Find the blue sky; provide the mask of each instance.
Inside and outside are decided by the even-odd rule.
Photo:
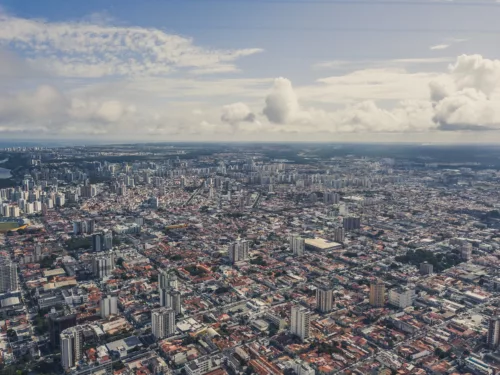
[[[0,132],[4,138],[46,137],[51,138],[96,137],[125,140],[313,140],[332,141],[371,140],[460,142],[499,140],[500,116],[500,28],[496,25],[500,15],[500,3],[489,1],[411,1],[231,0],[153,0],[45,1],[1,1],[0,40]]]

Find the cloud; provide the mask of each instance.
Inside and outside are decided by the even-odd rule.
[[[249,107],[245,104],[241,102],[230,104],[222,107],[221,122],[228,123],[234,125],[238,124],[242,122],[254,122],[256,119],[256,114],[252,113]]]
[[[451,57],[434,57],[432,58],[412,58],[369,60],[339,60],[325,61],[317,63],[312,66],[315,69],[342,69],[357,70],[363,68],[381,68],[386,69],[389,67],[401,68],[402,66],[427,65],[449,63],[455,59]]]
[[[297,96],[293,88],[290,80],[282,77],[275,79],[271,93],[265,98],[265,106],[263,110],[263,113],[270,122],[278,124],[284,124],[288,122],[302,120],[307,116],[307,112],[302,112],[299,105]]]
[[[450,44],[437,44],[439,45],[434,45],[430,47],[430,50],[442,50],[446,49],[450,47]]]
[[[431,98],[434,102],[435,113],[434,120],[441,130],[477,130],[500,129],[500,60],[492,60],[486,59],[479,55],[463,55],[458,57],[456,63],[449,66],[449,74],[442,77],[440,81],[432,82],[430,87],[431,91]]]
[[[43,67],[59,75],[66,77],[93,77],[139,75],[163,75],[182,68],[190,70],[197,74],[218,73],[237,71],[234,61],[240,58],[262,52],[259,48],[228,50],[209,49],[195,45],[192,39],[173,34],[169,34],[157,29],[136,27],[115,26],[107,24],[108,19],[100,17],[92,17],[86,22],[68,22],[54,23],[13,17],[3,13],[0,17],[0,45],[20,51],[27,56],[30,63]]]

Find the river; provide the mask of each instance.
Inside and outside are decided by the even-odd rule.
[[[9,169],[3,168],[0,167],[0,179],[7,179],[11,177],[11,174]],[[7,161],[9,159],[3,159],[5,160],[1,160],[0,163],[1,164]]]

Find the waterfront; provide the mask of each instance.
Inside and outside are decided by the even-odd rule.
[[[0,167],[0,179],[7,179],[11,177],[11,174],[9,169],[4,168]],[[9,159],[3,159],[5,160],[0,160],[0,164],[1,164],[7,161]]]

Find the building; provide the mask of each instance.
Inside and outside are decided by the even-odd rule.
[[[239,240],[229,245],[228,249],[228,253],[229,259],[233,264],[241,261],[245,261],[249,259],[249,241],[243,240]]]
[[[316,309],[319,311],[324,313],[332,311],[333,307],[333,291],[331,287],[327,286],[321,286],[316,289]]]
[[[488,324],[488,331],[486,341],[489,347],[493,349],[498,347],[500,343],[500,316],[490,318]]]
[[[60,333],[61,357],[61,363],[63,368],[67,370],[75,366],[76,363],[82,358],[83,352],[83,329],[79,326],[74,326],[76,327],[69,328]]]
[[[290,236],[290,249],[291,249],[294,256],[303,256],[305,251],[305,240],[301,237],[297,235],[294,235]]]
[[[343,228],[347,231],[355,230],[359,230],[361,225],[361,221],[360,217],[353,216],[343,217]]]
[[[420,264],[420,266],[419,270],[421,275],[429,275],[433,273],[433,265],[427,262],[424,262]]]
[[[55,313],[51,313],[48,317],[48,326],[50,342],[53,349],[57,349],[60,348],[60,334],[65,330],[72,327],[76,326],[76,314],[72,314],[64,316],[59,316]]]
[[[395,288],[389,291],[389,304],[399,308],[403,309],[412,305],[415,299],[415,290],[408,288]]]
[[[345,230],[343,227],[339,227],[335,229],[334,238],[335,242],[339,242],[340,243],[344,242],[345,238]]]
[[[0,293],[4,293],[18,290],[18,281],[17,268],[17,264],[10,261],[10,259],[4,258],[0,260]]]
[[[102,318],[104,319],[110,316],[110,315],[114,315],[118,314],[118,309],[117,305],[118,299],[116,296],[108,296],[104,298],[101,297],[100,304],[100,313]]]
[[[221,367],[223,362],[220,354],[218,355],[211,355],[196,359],[187,363],[184,368],[187,375],[203,375],[213,371]]]
[[[325,192],[323,197],[324,199],[324,203],[327,204],[338,204],[340,199],[339,193],[338,195],[337,193],[330,191],[326,191],[328,192]]]
[[[472,244],[468,242],[467,242],[463,244],[460,249],[460,253],[461,259],[465,261],[469,261],[471,259],[472,255]]]
[[[92,239],[92,247],[94,252],[99,252],[107,250],[112,250],[113,244],[113,235],[111,231],[109,231],[105,233],[97,233],[93,234]]]
[[[290,329],[291,333],[297,336],[302,340],[306,340],[310,335],[310,317],[311,313],[308,309],[302,306],[293,306],[291,310],[291,318]]]
[[[167,270],[164,270],[160,272],[159,277],[159,287],[163,289],[167,289],[171,288],[174,289],[178,289],[178,279],[176,274]]]
[[[327,240],[322,238],[317,238],[311,239],[309,238],[305,240],[305,242],[306,248],[313,251],[324,252],[326,252],[340,249],[342,248],[342,244],[332,241]]]
[[[151,319],[152,329],[152,333],[156,339],[160,339],[171,336],[175,333],[176,326],[175,319],[175,311],[170,308],[163,307],[152,311]]]
[[[92,260],[92,268],[94,276],[102,279],[103,278],[111,275],[115,267],[114,253],[111,251],[109,252],[103,252],[95,255]]]
[[[370,304],[371,305],[375,307],[383,307],[385,304],[385,285],[383,281],[379,279],[375,280],[377,281],[372,281],[370,285],[370,294],[369,298]]]

